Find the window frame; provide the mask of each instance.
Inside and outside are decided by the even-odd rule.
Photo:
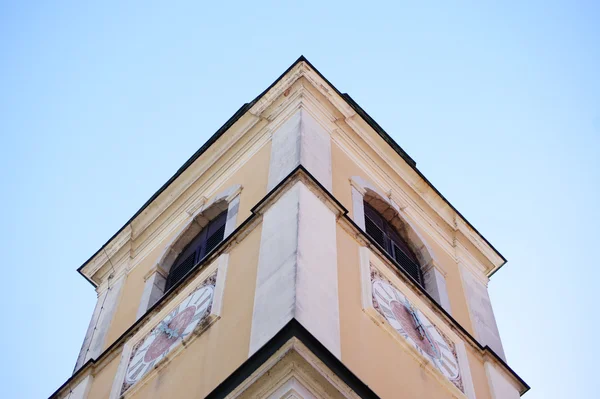
[[[413,245],[414,253],[418,258],[423,280],[421,285],[449,314],[453,314],[446,285],[446,273],[437,259],[436,255],[427,242],[421,235],[407,216],[405,209],[410,206],[397,196],[393,198],[391,189],[386,190],[387,195],[369,181],[359,176],[352,176],[349,180],[351,188],[352,210],[352,218],[357,226],[366,233],[364,204],[366,199],[373,199],[387,203],[388,209],[394,213],[393,219],[398,218],[406,229],[405,233]],[[370,205],[372,201],[367,201]]]
[[[413,278],[419,285],[424,286],[423,275],[422,268],[416,256],[406,241],[392,224],[371,205],[364,199],[363,203],[365,222],[365,231],[373,240],[379,244],[382,248],[395,262],[397,267],[401,269]],[[376,238],[370,231],[374,228],[378,229],[382,232],[381,239]]]
[[[237,228],[237,217],[239,212],[241,195],[243,188],[240,184],[235,184],[217,194],[209,202],[205,196],[199,197],[186,207],[185,213],[190,216],[165,247],[155,264],[144,276],[144,287],[136,315],[136,319],[142,317],[166,292],[167,279],[172,268],[178,260],[179,256],[205,227],[214,219],[222,213],[226,212],[226,218],[224,236],[217,244],[228,237]],[[192,269],[199,263],[195,261]],[[200,227],[200,231],[193,231]]]

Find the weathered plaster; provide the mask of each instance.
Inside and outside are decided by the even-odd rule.
[[[269,171],[268,190],[272,189],[295,168],[301,164],[325,187],[331,192],[332,189],[331,143],[329,134],[305,109],[300,108],[275,131],[272,138],[271,157]]]
[[[145,312],[161,298],[164,293],[166,282],[166,275],[163,270],[156,267],[151,270],[151,271],[148,277],[146,278],[144,288],[136,316],[136,320],[145,314]]]
[[[439,269],[435,267],[430,267],[423,270],[424,284],[428,293],[434,298],[436,302],[442,306],[449,314],[452,314],[446,283],[445,277]]]
[[[489,362],[485,362],[485,369],[491,393],[493,399],[519,399],[520,395],[518,389],[515,388],[506,375],[495,367],[495,365]]]
[[[93,380],[93,375],[87,375],[76,385],[70,390],[63,395],[60,399],[87,399]]]
[[[486,285],[476,278],[473,273],[461,264],[459,264],[471,320],[474,327],[476,339],[484,346],[487,345],[499,355],[502,359],[506,361],[505,355],[499,333],[489,296]]]
[[[297,182],[274,203],[264,214],[257,277],[250,346],[250,355],[255,352],[272,337],[290,320],[294,317],[301,323],[333,353],[340,358],[338,289],[337,284],[337,262],[335,230],[336,222],[335,214],[311,191],[301,182]]]
[[[111,322],[116,310],[126,276],[121,276],[112,283],[109,278],[109,284],[107,289],[99,295],[83,344],[78,357],[74,371],[75,372],[90,358],[95,358],[104,350],[106,336]]]

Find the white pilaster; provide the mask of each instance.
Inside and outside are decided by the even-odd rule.
[[[295,318],[335,355],[340,357],[339,311],[337,277],[336,218],[332,210],[301,182],[297,182],[268,209],[263,216],[263,221],[250,344],[250,355],[254,353],[280,330],[290,319]]]
[[[518,390],[510,381],[505,373],[497,368],[495,365],[490,362],[485,362],[485,369],[491,393],[493,399],[520,399],[520,394]]]
[[[299,205],[299,188],[295,186],[279,198],[277,202],[271,206],[263,216],[256,285],[250,345],[250,355],[255,352],[274,335],[289,321],[294,317],[296,294],[295,290],[297,259]]]
[[[300,208],[298,232],[298,262],[296,286],[296,319],[327,347],[335,355],[340,359],[341,354],[340,339],[337,261],[336,217],[333,211],[305,186],[300,183]]]
[[[73,388],[69,391],[63,394],[62,398],[67,399],[86,399],[92,384],[93,379],[93,375],[88,375],[83,379]]]
[[[106,336],[118,304],[123,285],[127,275],[123,275],[116,280],[108,284],[108,286],[98,297],[97,303],[92,316],[75,368],[74,372],[78,370],[85,362],[91,358],[97,358],[104,348]]]
[[[469,312],[475,333],[475,336],[482,345],[487,345],[506,362],[505,355],[496,322],[488,292],[487,287],[481,280],[477,279],[474,275],[466,266],[459,264],[460,269],[468,304]]]
[[[301,108],[286,121],[273,133],[268,184],[268,190],[273,188],[295,168],[301,164],[328,190],[332,191],[331,141],[329,133],[305,110]]]

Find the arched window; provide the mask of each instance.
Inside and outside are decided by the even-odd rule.
[[[197,264],[219,244],[223,240],[227,218],[227,210],[225,210],[209,222],[184,249],[179,255],[171,267],[166,281],[165,292],[178,282]]]
[[[421,285],[423,285],[423,276],[417,258],[407,243],[400,235],[395,227],[374,208],[366,201],[364,203],[365,228],[368,235],[375,241],[396,261],[397,265],[405,271]]]

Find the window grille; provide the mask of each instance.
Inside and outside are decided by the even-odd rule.
[[[186,247],[177,258],[170,270],[166,283],[165,292],[182,279],[190,271],[207,255],[223,240],[227,215],[227,211],[224,211],[212,220],[209,223]]]
[[[407,244],[398,233],[394,227],[378,212],[368,203],[364,201],[365,226],[367,234],[396,262],[396,266],[404,271],[408,274],[421,285],[423,285],[423,279],[420,267],[416,257]]]

